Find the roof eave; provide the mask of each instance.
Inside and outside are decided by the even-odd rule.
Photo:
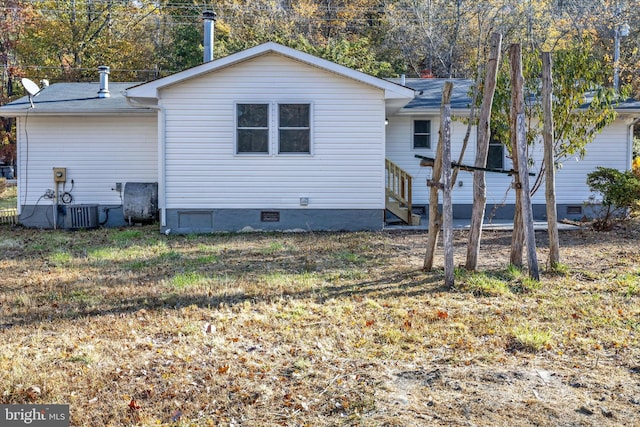
[[[0,109],[0,117],[15,117],[36,116],[102,116],[106,115],[113,116],[125,116],[133,114],[138,115],[154,115],[157,113],[152,109],[136,109],[133,108],[129,109],[110,109],[98,111],[44,111],[35,109],[15,110],[9,110],[5,111]]]

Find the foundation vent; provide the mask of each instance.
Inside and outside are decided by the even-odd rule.
[[[279,222],[280,220],[280,212],[276,211],[262,211],[261,214],[261,222]]]
[[[574,206],[567,206],[566,210],[566,214],[569,215],[582,215],[583,212],[582,207],[583,206],[576,205]]]

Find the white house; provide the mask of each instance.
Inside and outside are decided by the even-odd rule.
[[[78,228],[122,225],[128,222],[159,220],[161,231],[178,233],[253,230],[380,230],[385,224],[385,209],[412,223],[417,219],[405,208],[426,205],[428,197],[425,183],[432,170],[420,166],[416,155],[433,156],[437,141],[441,80],[419,79],[394,82],[377,78],[275,43],[268,43],[147,83],[108,83],[108,71],[103,68],[100,83],[59,83],[44,89],[30,100],[25,97],[0,108],[1,116],[17,117],[18,141],[18,206],[20,221],[24,226]],[[597,165],[626,169],[631,165],[632,124],[640,112],[632,103],[589,148],[585,160],[567,163],[558,175],[559,216],[582,216],[581,208],[590,195],[584,180]],[[510,216],[514,204],[509,175],[487,174],[489,215],[500,204],[499,215]],[[461,219],[470,215],[472,175],[461,171],[454,193],[455,215]],[[456,81],[452,105],[455,115],[468,115],[468,81]],[[453,153],[457,156],[466,126],[455,121]],[[510,167],[501,147],[493,146],[492,161],[502,160],[504,170]],[[542,194],[533,197],[537,216],[545,215]],[[473,137],[463,163],[473,164],[474,141]]]

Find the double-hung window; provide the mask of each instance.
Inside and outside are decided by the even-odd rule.
[[[302,153],[309,154],[311,137],[310,132],[310,104],[278,104],[278,112],[279,122],[278,129],[279,153]]]
[[[237,103],[236,108],[236,149],[238,154],[311,154],[311,105],[307,103],[259,103],[251,104]],[[273,121],[269,118],[273,116],[277,117]]]
[[[258,153],[269,154],[269,110],[270,104],[237,104],[237,153]]]
[[[431,120],[414,120],[413,145],[413,149],[427,149],[431,148]]]
[[[501,141],[491,138],[489,142],[487,164],[487,168],[494,169],[504,169],[504,146]]]

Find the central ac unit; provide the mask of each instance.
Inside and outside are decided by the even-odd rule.
[[[98,214],[98,205],[68,205],[64,207],[63,213],[64,217],[63,227],[66,229],[91,229],[99,227]]]

